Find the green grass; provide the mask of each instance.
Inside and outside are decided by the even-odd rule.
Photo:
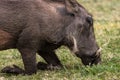
[[[56,51],[61,61],[64,66],[64,69],[51,71],[43,71],[39,70],[36,74],[29,76],[25,76],[19,75],[17,76],[8,74],[4,74],[0,73],[0,80],[120,80],[120,0],[79,0],[79,2],[87,8],[87,10],[93,14],[95,21],[95,25],[94,23],[95,28],[95,32],[97,41],[99,45],[102,49],[102,64],[96,66],[90,67],[88,66],[86,67],[82,65],[81,60],[76,57],[70,53],[70,51],[66,48],[62,47]],[[16,64],[23,68],[23,65],[20,54],[19,53],[17,50],[8,50],[6,51],[0,51],[0,70],[4,67],[8,65]],[[37,56],[38,60],[44,61],[43,60],[43,59]]]

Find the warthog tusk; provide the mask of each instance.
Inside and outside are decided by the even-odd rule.
[[[100,56],[102,49],[103,48],[99,48],[96,53],[96,56]]]
[[[78,51],[77,42],[74,36],[72,36],[73,42],[74,43],[73,50],[74,53]]]

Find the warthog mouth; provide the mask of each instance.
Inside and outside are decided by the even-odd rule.
[[[101,62],[101,52],[102,48],[100,48],[96,51],[96,55],[94,56],[90,65],[96,64],[100,64]]]
[[[77,53],[77,55],[76,53],[77,57],[80,57],[82,61],[82,62],[84,65],[88,65],[92,66],[94,63],[96,65],[100,63],[101,61],[101,50],[103,49],[99,48],[94,54],[95,55],[83,55],[85,54],[81,55]]]

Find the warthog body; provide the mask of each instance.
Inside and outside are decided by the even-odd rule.
[[[5,67],[2,71],[2,72],[11,73],[20,73],[31,74],[36,73],[37,69],[40,68],[53,68],[62,66],[54,51],[62,45],[66,46],[74,53],[79,57],[80,57],[84,65],[95,64],[97,64],[100,60],[100,56],[99,51],[98,53],[99,48],[95,40],[94,32],[93,27],[93,21],[92,16],[88,13],[86,9],[79,4],[76,0],[0,0],[0,50],[13,49],[17,49],[20,51],[23,61],[25,69],[24,71],[16,66],[12,67]],[[42,57],[44,58],[47,63],[46,65],[41,63],[36,64],[36,53],[37,53]]]

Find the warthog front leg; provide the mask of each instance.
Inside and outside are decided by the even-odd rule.
[[[37,44],[36,34],[31,34],[30,30],[31,31],[32,30],[27,29],[23,31],[20,36],[18,40],[18,43],[16,45],[17,49],[20,51],[23,61],[25,70],[23,70],[19,68],[14,66],[15,67],[7,67],[2,70],[2,72],[9,73],[25,74],[32,75],[30,74],[36,73],[37,69],[36,60],[36,50],[37,52],[36,48]]]
[[[22,57],[24,65],[25,70],[22,69],[15,65],[11,66],[13,67],[9,66],[8,66],[2,69],[1,71],[2,73],[6,73],[17,74],[15,75],[20,74],[25,74],[30,75],[34,73],[36,73],[37,69],[36,64],[36,56],[35,52],[28,49],[20,49],[20,50]]]
[[[44,60],[49,64],[47,64],[40,62],[37,64],[38,69],[42,69],[42,70],[46,69],[51,70],[56,69],[60,69],[62,67],[62,63],[61,65],[60,61],[54,51],[40,51],[38,52],[40,56],[44,58]]]
[[[29,49],[20,49],[20,53],[21,53],[24,65],[25,70],[25,74],[31,75],[32,74],[36,73],[37,69],[36,62],[36,52]]]
[[[11,66],[7,66],[0,71],[3,73],[8,73],[17,75],[18,74],[23,74],[24,72],[24,70],[15,65]]]

